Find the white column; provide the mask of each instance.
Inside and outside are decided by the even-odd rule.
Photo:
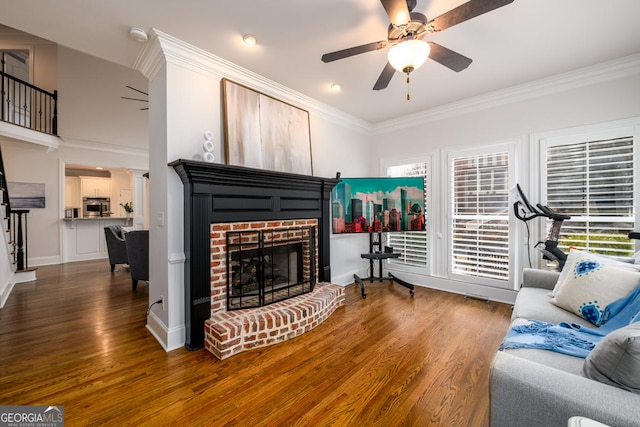
[[[158,304],[153,307],[147,319],[147,327],[167,351],[183,346],[185,341],[184,253],[183,185],[175,170],[167,164],[178,159],[192,159],[201,154],[205,131],[212,130],[218,142],[221,134],[220,87],[220,76],[212,72],[211,60],[195,52],[195,48],[154,30],[134,66],[149,78],[149,202],[148,223],[150,234],[150,271],[149,304],[161,299],[165,300],[165,308]]]
[[[132,185],[132,200],[134,209],[133,212],[133,225],[138,229],[149,229],[148,198],[148,185],[147,180],[143,175],[148,172],[146,170],[128,169]]]

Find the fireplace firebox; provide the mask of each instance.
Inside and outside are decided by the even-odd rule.
[[[286,228],[255,230],[227,231],[226,236],[226,244],[227,310],[233,310],[260,307],[313,291],[316,282],[315,243],[315,226],[304,228]]]

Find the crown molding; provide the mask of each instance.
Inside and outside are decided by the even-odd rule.
[[[578,88],[634,76],[640,74],[640,54],[635,54],[623,58],[534,81],[437,107],[400,118],[373,124],[372,135],[379,135],[461,115],[516,102],[524,101],[542,96],[558,93]]]
[[[313,99],[244,68],[156,29],[152,29],[149,35],[149,40],[139,54],[133,66],[151,81],[166,63],[175,64],[190,70],[217,79],[227,78],[247,86],[268,95],[304,109],[319,117],[367,135],[371,134],[372,126],[371,124]]]
[[[217,79],[227,78],[283,101],[307,110],[313,115],[365,135],[372,136],[397,131],[432,122],[521,101],[640,74],[640,53],[604,63],[576,70],[451,103],[399,118],[372,124],[329,106],[192,45],[156,29],[151,29],[149,40],[139,54],[133,66],[151,81],[164,65],[171,63]]]
[[[163,52],[156,33],[154,29],[149,34],[149,38],[148,40],[138,54],[132,66],[135,69],[139,71],[150,81],[154,79],[158,73],[166,63]]]
[[[89,140],[78,137],[66,136],[62,138],[62,142],[59,147],[61,149],[76,149],[100,152],[104,152],[112,154],[117,154],[133,158],[143,159],[143,160],[148,161],[149,154],[148,149],[137,148],[121,145]]]

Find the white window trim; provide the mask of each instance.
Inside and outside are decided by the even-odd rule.
[[[565,145],[605,139],[610,139],[632,135],[634,139],[634,159],[640,159],[640,117],[635,118],[608,122],[535,134],[530,137],[532,154],[536,151],[535,156],[538,160],[539,181],[532,186],[532,191],[539,196],[534,199],[543,205],[547,204],[546,182],[547,181],[546,164],[547,158],[546,153],[549,146]],[[640,225],[640,209],[637,205],[640,201],[640,167],[637,160],[634,164],[633,176],[634,180],[634,197],[636,201],[635,212],[635,223]],[[536,242],[544,239],[546,233],[544,221],[535,221],[531,228],[532,232],[532,241],[537,238]],[[537,268],[543,268],[543,262],[540,256],[531,260]],[[640,250],[640,242],[636,242],[636,250]]]
[[[386,171],[388,167],[398,166],[415,163],[427,163],[427,176],[426,199],[425,209],[427,216],[425,227],[427,234],[427,267],[420,267],[409,265],[396,264],[387,262],[385,265],[385,269],[392,271],[418,274],[423,275],[431,275],[433,270],[434,260],[434,246],[436,243],[434,238],[435,226],[433,207],[434,186],[432,184],[434,178],[433,165],[434,167],[433,154],[420,155],[404,157],[395,157],[385,158],[380,160],[380,176],[386,176]]]
[[[452,184],[450,179],[452,162],[454,158],[490,154],[498,152],[507,152],[509,157],[507,188],[511,188],[516,182],[516,167],[518,151],[518,146],[523,144],[521,140],[511,139],[490,145],[474,148],[453,149],[444,151],[443,156],[446,160],[446,172],[442,172],[446,177],[446,182],[442,187],[446,188],[446,192],[441,199],[445,201],[446,216],[445,227],[444,252],[446,256],[446,270],[447,278],[458,281],[488,286],[496,288],[513,290],[517,288],[517,280],[516,273],[520,264],[516,261],[515,243],[518,239],[513,226],[516,220],[511,209],[512,202],[509,198],[509,231],[508,256],[509,260],[508,277],[507,281],[457,274],[452,271],[452,244],[451,240],[453,215],[452,208]]]

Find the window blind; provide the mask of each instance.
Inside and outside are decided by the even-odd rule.
[[[391,233],[387,233],[387,239],[388,245],[393,247],[395,252],[401,252],[401,257],[388,260],[389,264],[395,264],[419,267],[427,267],[428,263],[427,246],[427,231],[411,231],[413,232]],[[424,177],[425,199],[426,202],[427,186],[427,163],[425,162],[407,164],[392,166],[387,168],[387,176],[392,177]],[[425,218],[427,218],[427,205],[425,202]]]
[[[610,139],[551,146],[546,149],[546,178],[547,205],[558,213],[570,215],[572,219],[564,221],[561,233],[559,246],[565,251],[572,247],[615,256],[631,256],[634,252],[634,243],[627,238],[627,234],[635,229],[634,194],[634,150],[632,136]]]
[[[454,158],[451,166],[452,193],[451,256],[452,273],[501,280],[509,280],[509,267],[508,263],[509,245],[508,152],[488,154]]]

